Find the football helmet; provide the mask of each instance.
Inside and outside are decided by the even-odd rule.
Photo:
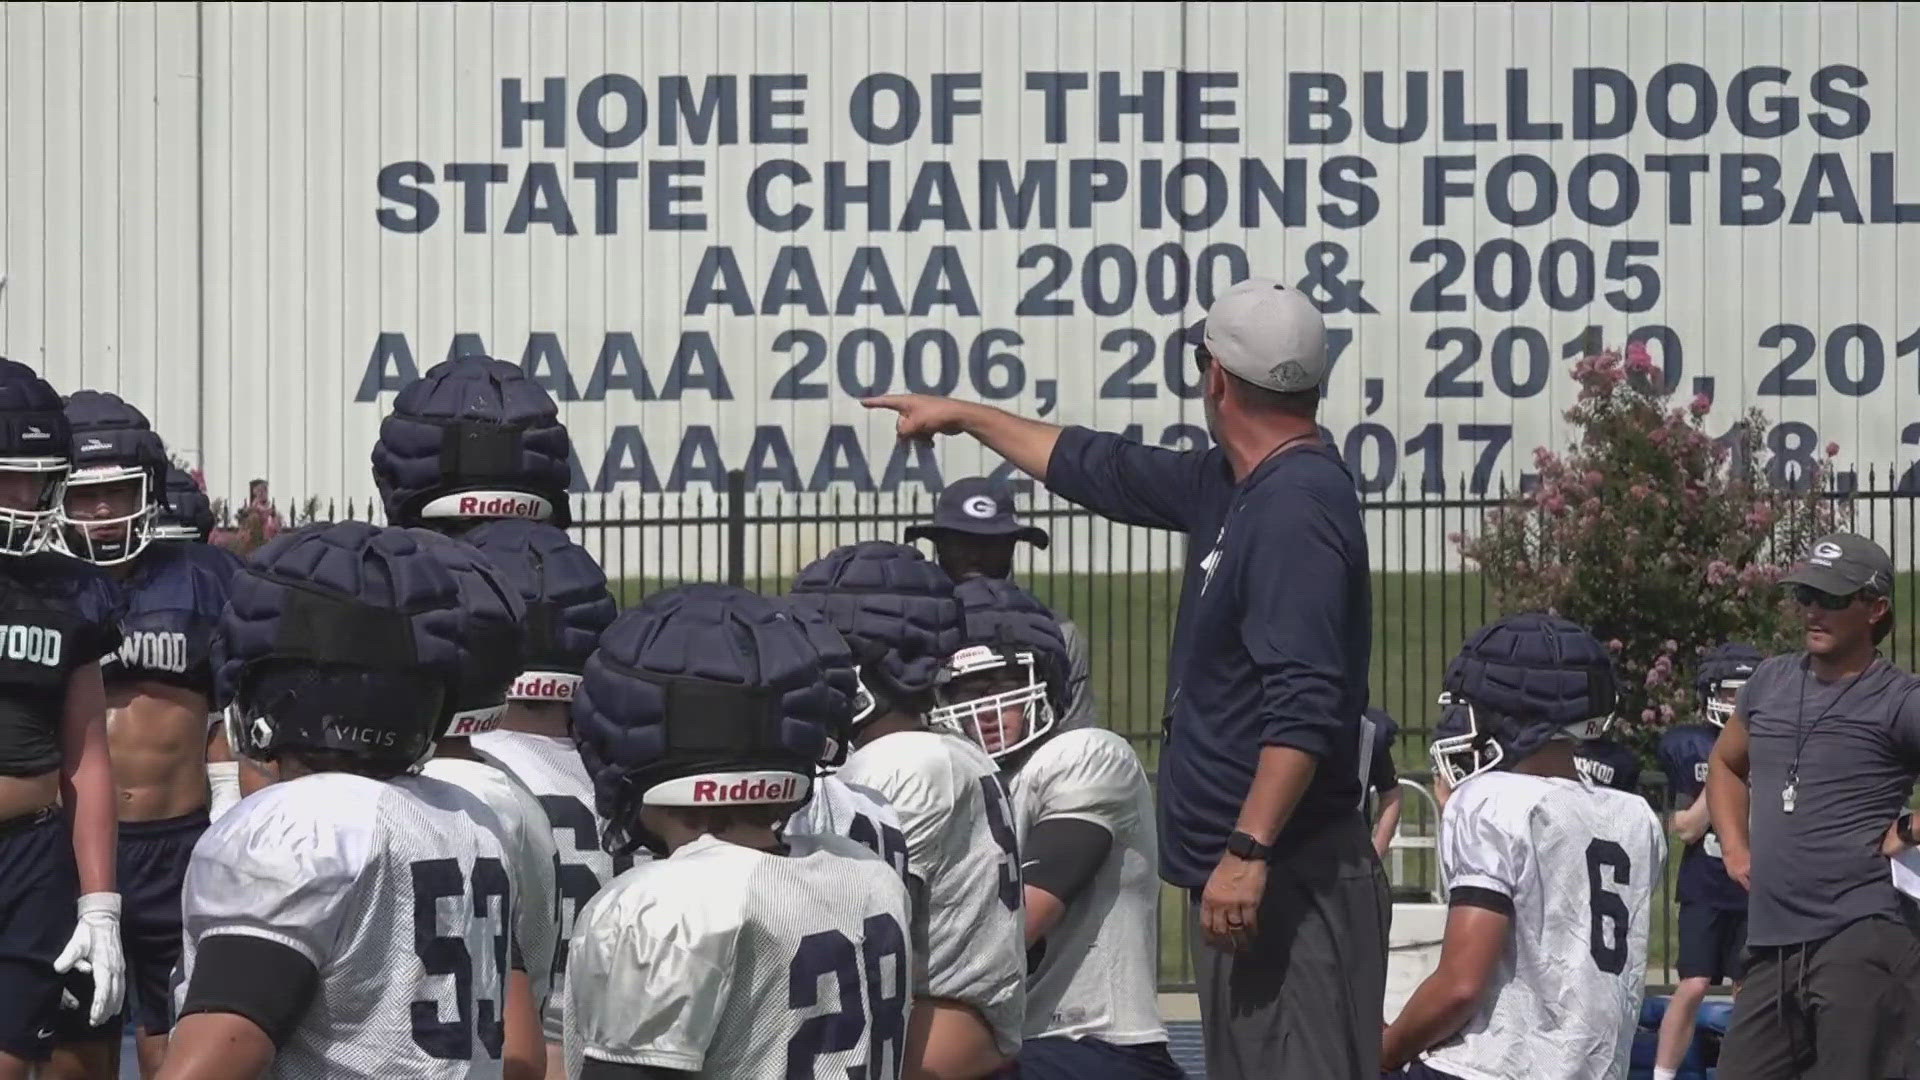
[[[608,823],[607,849],[616,854],[659,845],[639,824],[642,805],[690,807],[805,804],[830,731],[846,717],[851,702],[826,679],[813,640],[783,603],[728,585],[694,584],[659,592],[615,619],[588,660],[572,709],[576,744],[594,785],[597,810]]]
[[[506,694],[509,701],[568,702],[575,696],[585,661],[618,612],[604,573],[591,555],[560,529],[546,523],[517,519],[501,519],[484,523],[462,536],[498,571],[503,581],[518,592],[527,612],[520,624],[521,671]]]
[[[1049,609],[1010,581],[977,575],[961,582],[954,588],[964,615],[963,646],[949,658],[934,693],[937,702],[928,719],[975,741],[998,762],[1048,737],[1066,707],[1068,658],[1058,621]]]
[[[391,413],[382,421],[370,461],[390,524],[442,528],[488,519],[516,517],[569,526],[570,438],[551,396],[513,364],[485,357],[469,356],[443,361],[396,395]]]
[[[1722,695],[1736,691],[1745,684],[1765,656],[1757,649],[1744,643],[1726,642],[1708,651],[1700,661],[1695,674],[1695,688],[1701,700],[1705,717],[1715,728],[1723,727],[1735,711],[1735,701],[1722,699]]]
[[[468,737],[497,729],[505,712],[508,689],[521,668],[520,629],[526,618],[526,607],[518,591],[470,544],[421,528],[409,530],[454,578],[459,587],[466,645],[458,680],[446,700],[436,738]]]
[[[24,364],[0,358],[0,494],[0,555],[28,555],[44,549],[55,541],[64,486],[70,470],[72,447],[71,432],[61,400],[49,384]]]
[[[141,411],[112,393],[82,390],[66,399],[65,410],[73,440],[72,464],[60,504],[60,547],[75,557],[100,566],[120,565],[135,559],[154,538],[169,463],[165,446]],[[99,507],[97,514],[84,512],[88,507]]]
[[[844,639],[854,658],[857,684],[851,731],[856,732],[881,714],[884,706],[907,706],[921,712],[939,680],[946,661],[960,646],[962,619],[951,578],[914,548],[887,541],[865,541],[837,549],[801,570],[788,597],[791,604],[821,614]]]
[[[207,542],[215,523],[211,502],[190,474],[177,466],[170,465],[166,475],[162,503],[154,517],[152,537],[156,540]]]
[[[459,583],[412,533],[350,521],[285,532],[258,550],[234,578],[213,644],[217,705],[222,706],[233,751],[252,760],[273,761],[288,750],[343,754],[397,775],[430,755],[443,713],[470,662]]]
[[[1465,730],[1461,734],[1435,738],[1429,751],[1436,770],[1453,787],[1483,772],[1521,761],[1552,739],[1596,739],[1609,728],[1616,698],[1615,675],[1605,647],[1586,629],[1561,617],[1539,613],[1524,613],[1501,618],[1475,631],[1446,669],[1442,703],[1464,711]]]

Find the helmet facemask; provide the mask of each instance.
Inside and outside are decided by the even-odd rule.
[[[1746,684],[1747,679],[1743,677],[1719,680],[1712,685],[1705,701],[1705,712],[1707,721],[1716,728],[1723,728],[1734,713],[1739,689]]]
[[[74,471],[66,481],[59,506],[59,543],[62,550],[77,558],[104,567],[123,564],[136,558],[154,538],[159,506],[149,470],[135,466],[97,466]]]
[[[0,458],[0,555],[24,556],[46,549],[56,540],[64,489],[71,466],[65,457]]]
[[[935,690],[936,706],[929,715],[932,724],[955,731],[977,742],[996,762],[1014,754],[1048,735],[1056,723],[1055,709],[1033,652],[976,645],[962,649],[947,663],[941,683]]]

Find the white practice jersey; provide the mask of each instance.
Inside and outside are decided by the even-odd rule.
[[[527,971],[535,1002],[544,1008],[549,998],[555,953],[560,941],[557,934],[556,845],[546,814],[534,796],[508,773],[487,762],[448,758],[433,758],[422,767],[423,774],[467,790],[493,811],[498,821],[517,897],[514,939],[517,962],[512,966]]]
[[[1455,790],[1444,809],[1441,830],[1441,866],[1449,891],[1478,888],[1510,899],[1513,910],[1509,941],[1479,1008],[1455,1038],[1427,1055],[1431,1066],[1468,1080],[1617,1080],[1627,1075],[1644,989],[1651,901],[1665,856],[1665,838],[1660,822],[1643,797],[1577,780],[1498,771],[1475,776]]]
[[[905,881],[910,875],[906,842],[898,814],[879,792],[851,784],[836,774],[816,777],[809,802],[787,820],[785,831],[788,836],[827,835],[847,837],[860,843],[892,865]]]
[[[1083,728],[1057,734],[1038,745],[1012,777],[1009,785],[1023,851],[1035,824],[1051,819],[1079,819],[1099,825],[1114,837],[1108,856],[1056,926],[1029,953],[1036,958],[1028,981],[1025,1037],[1090,1037],[1118,1045],[1160,1043],[1167,1038],[1157,1011],[1158,867],[1156,825],[1151,787],[1136,754],[1124,738],[1105,729]]]
[[[906,840],[910,871],[922,888],[913,916],[923,923],[915,938],[926,942],[930,995],[965,1003],[979,1011],[991,1027],[999,1050],[1010,1055],[1019,1050],[1025,1011],[1024,916],[1017,835],[1009,800],[992,760],[973,742],[954,733],[918,731],[887,734],[853,751],[838,774],[843,781],[877,791],[896,811]]]
[[[907,1023],[915,991],[905,885],[881,859],[853,841],[834,836],[794,837],[784,857],[703,836],[664,859],[646,860],[615,879],[583,912],[570,947],[564,1046],[567,1075],[579,1077],[585,1058],[675,1070],[714,1080],[781,1080],[796,1076],[893,1080],[900,1075]]]
[[[544,1035],[551,1041],[560,1040],[564,980],[570,940],[578,914],[606,883],[633,865],[633,857],[614,858],[601,845],[605,822],[596,815],[592,783],[571,739],[514,731],[498,730],[472,737],[472,744],[485,758],[507,770],[534,795],[547,816],[558,853],[556,943],[550,998],[543,1017]]]
[[[513,886],[492,812],[467,791],[430,778],[406,777],[386,782],[340,773],[324,773],[275,784],[242,801],[203,834],[194,847],[183,889],[184,939],[175,1007],[183,1005],[201,946],[217,935],[248,935],[285,945],[312,961],[319,974],[317,993],[289,1039],[278,1048],[266,1075],[287,1080],[438,1080],[502,1076],[504,984],[509,965]]]

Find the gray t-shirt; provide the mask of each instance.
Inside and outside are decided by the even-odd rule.
[[[1905,807],[1920,761],[1920,697],[1913,696],[1916,678],[1881,658],[1856,678],[1824,683],[1808,671],[1804,652],[1771,658],[1760,665],[1739,694],[1737,709],[1749,730],[1752,860],[1748,942],[1755,946],[1788,945],[1824,939],[1860,919],[1881,915],[1899,918],[1897,897],[1880,843],[1890,823]],[[1799,748],[1794,812],[1786,813],[1782,798]]]

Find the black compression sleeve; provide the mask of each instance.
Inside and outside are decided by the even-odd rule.
[[[646,1065],[615,1063],[587,1057],[584,1061],[579,1080],[683,1080],[696,1074]]]
[[[197,950],[193,974],[180,1017],[196,1013],[227,1013],[244,1017],[265,1032],[277,1048],[290,1036],[317,992],[318,974],[314,965],[296,950],[274,941],[247,934],[216,934],[202,939]]]
[[[1043,890],[1065,903],[1070,903],[1085,887],[1106,859],[1113,841],[1112,832],[1097,823],[1077,818],[1053,818],[1040,821],[1032,829],[1026,842],[1022,872],[1026,884]]]
[[[1449,906],[1454,907],[1477,907],[1510,917],[1514,916],[1515,910],[1512,898],[1495,890],[1471,886],[1463,886],[1451,889],[1449,896]]]

